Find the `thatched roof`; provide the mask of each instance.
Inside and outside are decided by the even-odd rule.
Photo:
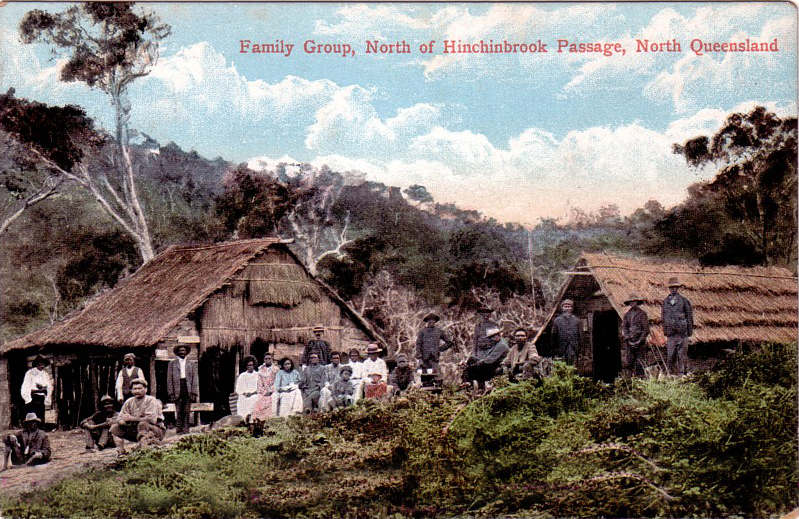
[[[306,297],[317,300],[327,296],[343,309],[346,314],[373,339],[380,340],[373,328],[330,288],[314,278],[288,248],[285,242],[278,239],[253,239],[203,246],[174,246],[161,253],[113,289],[101,294],[88,304],[84,310],[53,325],[1,345],[0,352],[23,348],[53,345],[89,345],[113,347],[149,347],[155,345],[185,317],[200,306],[218,289],[231,286],[233,278],[255,258],[268,249],[276,248],[290,255],[298,264],[290,267],[299,268],[311,278],[302,282],[281,278],[281,270],[289,267],[273,266],[273,278],[267,283],[253,283],[253,291],[249,296],[261,301],[272,300],[272,304],[288,306]]]
[[[602,292],[621,317],[626,311],[624,301],[634,292],[644,299],[642,307],[648,315],[652,327],[649,339],[650,344],[663,345],[667,342],[660,326],[662,301],[668,294],[667,282],[670,277],[677,277],[685,285],[680,291],[693,303],[695,327],[693,341],[697,343],[734,341],[791,343],[797,341],[797,278],[789,270],[775,267],[711,267],[703,268],[696,264],[669,262],[660,262],[655,259],[632,258],[603,254],[584,253],[581,257],[575,272],[568,278],[555,303],[557,308],[561,299],[568,297],[569,287],[578,278],[588,275],[595,279]]]

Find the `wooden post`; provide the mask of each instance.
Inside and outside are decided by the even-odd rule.
[[[8,360],[7,356],[4,355],[0,357],[0,429],[5,430],[9,429],[11,420],[11,393]]]
[[[156,354],[155,350],[157,347],[153,349],[149,364],[150,364],[149,369],[150,374],[149,379],[149,394],[153,396],[157,394],[156,364]]]

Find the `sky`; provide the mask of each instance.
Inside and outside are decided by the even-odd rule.
[[[653,198],[670,208],[684,199],[688,185],[714,177],[714,167],[694,171],[672,152],[672,144],[715,132],[728,114],[763,105],[783,116],[796,116],[797,83],[796,8],[789,2],[705,3],[195,3],[138,3],[136,8],[155,12],[173,31],[161,44],[159,61],[130,87],[131,126],[164,144],[170,141],[208,157],[269,168],[278,162],[324,164],[339,172],[360,171],[370,180],[398,186],[425,185],[437,201],[455,203],[497,219],[533,225],[542,217],[566,218],[573,207],[589,212],[612,202],[626,215]],[[21,17],[32,8],[58,13],[70,4],[13,2],[0,8],[0,89],[15,88],[17,96],[55,105],[78,104],[107,129],[113,127],[113,112],[107,96],[80,83],[60,83],[58,73],[65,60],[44,44],[21,44],[17,30]],[[545,53],[445,53],[444,41],[467,43],[523,43]],[[747,41],[774,44],[777,50],[757,52],[702,51],[705,45]],[[367,53],[367,40],[380,44],[407,43],[410,53]],[[275,44],[294,45],[291,53],[251,53],[254,44]],[[594,44],[602,50],[618,44],[612,52],[569,52],[570,44]],[[312,53],[310,43],[341,50],[348,44],[355,54]],[[661,44],[665,52],[636,52],[645,41]]]

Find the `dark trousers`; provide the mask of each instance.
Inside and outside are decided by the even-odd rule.
[[[186,432],[189,428],[190,404],[191,404],[187,381],[185,378],[180,378],[180,393],[175,404],[175,412],[177,432]]]
[[[686,375],[687,354],[689,338],[681,335],[672,335],[667,337],[667,365],[670,375]]]
[[[32,398],[31,402],[26,405],[26,413],[34,412],[44,425],[45,422],[45,396],[44,394],[32,392],[30,397]]]
[[[640,377],[645,376],[643,364],[645,357],[645,345],[641,344],[629,345],[628,364],[628,368],[631,376]]]
[[[467,365],[463,374],[463,381],[466,382],[477,381],[481,386],[486,382],[502,372],[501,369],[501,365],[498,363],[488,365],[486,364],[469,364],[467,360]]]

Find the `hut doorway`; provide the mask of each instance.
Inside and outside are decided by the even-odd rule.
[[[231,394],[234,390],[235,378],[230,374],[237,373],[237,348],[228,350],[215,346],[204,350],[201,356],[199,364],[200,388],[200,401],[205,402],[212,402],[214,406],[214,420],[230,414],[229,399]]]
[[[591,336],[593,349],[593,375],[594,379],[610,383],[617,377],[621,370],[621,346],[619,334],[619,317],[615,311],[600,311],[593,313],[592,332]]]

